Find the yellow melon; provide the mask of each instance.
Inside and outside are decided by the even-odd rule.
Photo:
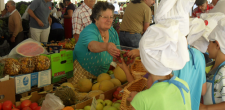
[[[116,86],[120,86],[121,84],[120,80],[119,80],[115,78],[110,80],[114,85],[116,88]]]
[[[74,86],[70,83],[68,82],[66,82],[62,84],[61,83],[60,87],[68,87],[72,89],[73,90],[75,90]]]
[[[91,98],[103,93],[105,93],[101,90],[95,90],[93,91],[92,91],[88,93],[88,97],[92,97]]]
[[[83,92],[89,92],[90,91],[92,87],[92,83],[89,79],[83,78],[84,79],[80,79],[77,86],[78,90],[78,91]]]
[[[97,83],[92,86],[92,91],[95,90],[99,90],[99,87],[100,83]]]
[[[114,75],[116,79],[120,80],[121,83],[125,83],[127,80],[125,72],[118,66],[114,69]]]
[[[110,80],[111,79],[110,75],[106,73],[104,73],[100,74],[97,78],[97,82],[100,82],[106,80]]]
[[[99,86],[99,89],[103,91],[104,92],[105,92],[112,89],[113,87],[114,89],[114,84],[109,80],[105,80],[101,82]]]

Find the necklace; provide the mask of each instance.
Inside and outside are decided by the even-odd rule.
[[[107,36],[102,36],[103,41],[106,37]]]

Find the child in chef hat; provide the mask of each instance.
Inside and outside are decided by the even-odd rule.
[[[184,35],[178,30],[179,24],[177,20],[168,19],[163,21],[148,28],[146,32],[143,36],[139,44],[141,60],[146,70],[150,73],[150,77],[148,77],[148,81],[147,85],[151,85],[152,86],[148,89],[136,94],[131,103],[134,109],[139,110],[191,110],[191,104],[190,93],[189,88],[187,83],[177,77],[172,75],[172,71],[182,69],[189,60],[187,45],[187,41]],[[129,71],[124,63],[119,65],[125,72]]]
[[[207,64],[206,72],[207,82],[207,91],[205,95],[204,96],[204,104],[206,105],[201,105],[200,108],[200,110],[206,110],[204,109],[211,110],[224,110],[225,108],[225,103],[224,105],[225,97],[225,86],[224,88],[225,82],[225,78],[224,80],[225,74],[225,18],[222,18],[218,23],[218,24],[214,30],[211,33],[208,38],[210,42],[207,51],[208,49],[209,57],[216,60],[212,62]]]

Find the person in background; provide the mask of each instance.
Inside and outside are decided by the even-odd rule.
[[[224,110],[225,108],[225,86],[224,88],[225,82],[225,78],[224,80],[225,74],[225,36],[224,38],[225,30],[225,18],[222,18],[218,23],[218,24],[214,30],[211,33],[208,38],[210,42],[207,51],[208,49],[209,57],[216,60],[212,62],[211,62],[206,65],[206,69],[207,85],[207,91],[203,99],[204,99],[204,105],[202,104],[200,105],[200,109],[198,110]]]
[[[190,18],[190,31],[187,38],[187,41],[189,45],[188,48],[189,53],[189,57],[190,61],[186,63],[184,67],[182,69],[173,71],[173,74],[183,80],[187,82],[189,86],[190,90],[191,100],[191,106],[192,110],[199,110],[201,96],[204,96],[206,92],[206,84],[205,65],[206,65],[205,61],[204,56],[200,51],[196,49],[197,48],[201,50],[203,48],[198,48],[205,45],[202,45],[202,43],[197,41],[197,46],[196,43],[196,39],[200,41],[203,39],[200,39],[203,34],[205,30],[205,24],[203,20],[198,18]],[[190,46],[190,45],[195,47],[195,48],[191,47]]]
[[[58,19],[58,17],[56,13],[57,13],[57,9],[54,7],[54,3],[52,3],[52,7],[51,14],[52,15],[56,18]]]
[[[119,10],[119,6],[116,0],[115,2],[114,0],[114,4],[113,4],[115,8],[114,13],[115,14],[119,14],[120,8]]]
[[[112,26],[113,20],[114,7],[111,3],[100,1],[98,1],[94,6],[90,18],[92,22],[91,24],[84,28],[84,30],[80,33],[80,37],[75,47],[74,52],[74,71],[74,81],[71,83],[75,84],[78,82],[77,77],[84,76],[88,78],[97,78],[98,75],[102,73],[106,73],[109,69],[111,61],[112,63],[113,57],[118,57],[120,53],[119,49],[117,49],[116,45],[119,45],[119,40],[118,35],[116,31]]]
[[[121,3],[120,7],[120,11],[123,11],[123,3]]]
[[[214,6],[216,6],[216,5],[219,0],[212,0],[211,4]]]
[[[13,1],[8,1],[7,4],[7,11],[11,13],[10,14],[8,24],[9,31],[10,37],[10,41],[9,43],[12,50],[15,46],[16,46],[21,42],[24,40],[24,36],[22,24],[22,20],[20,14],[17,10],[16,7],[16,3]]]
[[[49,37],[48,42],[51,42],[52,40],[57,41],[62,41],[64,38],[64,29],[62,25],[56,18],[51,15],[50,16],[52,19],[52,23]]]
[[[28,10],[29,15],[31,16],[30,19],[30,26],[31,38],[32,38],[37,41],[42,42],[47,42],[48,40],[49,35],[50,31],[50,27],[52,20],[50,17],[51,10],[52,6],[51,0],[33,0],[31,4],[29,9]]]
[[[191,110],[191,106],[190,91],[188,84],[183,80],[171,74],[173,70],[182,69],[188,60],[189,60],[188,55],[187,43],[185,36],[179,32],[179,22],[173,19],[169,19],[163,21],[148,28],[146,32],[141,39],[139,46],[141,58],[141,61],[148,72],[149,76],[147,82],[147,89],[138,93],[134,91],[131,92],[130,96],[126,99],[131,102],[132,108],[129,110]],[[118,64],[125,72],[129,71],[127,65],[123,62],[122,64]],[[151,40],[156,39],[158,40]]]
[[[64,18],[64,22],[65,36],[66,39],[71,38],[73,37],[72,30],[72,16],[75,9],[74,4],[71,3],[70,0],[65,0],[63,1],[64,3],[67,7],[64,15],[62,15],[62,18]]]
[[[59,6],[60,6],[60,10],[62,13],[62,15],[64,15],[66,7],[65,9],[65,7],[63,3],[60,3]]]
[[[92,9],[96,1],[97,0],[84,0],[84,4],[83,2],[82,5],[75,10],[72,17],[73,35],[76,41],[77,42],[78,42],[79,36],[79,35],[83,29],[87,26],[93,22],[91,21],[90,17],[92,13]]]
[[[121,45],[131,47],[138,48],[140,39],[141,39],[142,34],[146,31],[149,26],[151,22],[152,16],[150,6],[152,6],[155,2],[155,0],[133,0],[126,8],[126,10],[123,17],[123,20],[120,26],[120,30],[119,34],[120,42]]]
[[[203,13],[207,13],[212,9],[215,7],[211,4],[208,4],[207,0],[196,0],[195,4],[198,6],[198,7],[193,10],[192,17],[198,17],[199,18],[202,12]]]
[[[78,2],[78,7],[80,7],[83,3],[83,2],[82,0],[79,4]]]
[[[7,4],[5,4],[5,8],[2,12],[1,10],[1,17],[0,18],[10,17],[9,16],[10,14],[7,10]]]
[[[77,7],[78,9],[78,5],[76,0],[74,4],[76,10]]]
[[[127,2],[122,6],[125,8],[128,6],[129,2]]]

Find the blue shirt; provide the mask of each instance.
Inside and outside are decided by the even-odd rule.
[[[29,8],[33,11],[37,18],[41,20],[43,22],[44,26],[44,27],[39,26],[37,21],[34,18],[30,17],[30,27],[40,29],[45,29],[49,27],[48,17],[49,17],[51,10],[52,6],[52,2],[45,2],[45,0],[33,0]]]
[[[106,51],[105,51],[98,53],[94,53],[90,51],[89,52],[88,45],[91,41],[95,41],[102,42],[103,44],[103,40],[97,27],[93,22],[92,24],[91,24],[84,28],[84,30],[80,33],[78,42],[77,43],[74,50],[74,60],[78,60],[78,61],[83,68],[92,74],[96,76],[97,76],[102,73],[106,73],[108,71],[111,61],[112,63],[113,57]],[[107,42],[111,42],[115,44],[116,45],[120,45],[119,38],[117,33],[113,27],[112,27],[108,30],[109,32],[109,41]]]
[[[64,29],[60,23],[53,23],[51,26],[51,30],[58,29]]]
[[[198,50],[194,48],[189,48],[189,53],[190,61],[186,63],[186,64],[183,69],[175,71],[173,71],[173,74],[181,79],[182,79],[188,83],[191,97],[191,106],[192,110],[199,110],[200,100],[201,99],[202,85],[206,82],[205,67],[205,62],[204,55]]]

